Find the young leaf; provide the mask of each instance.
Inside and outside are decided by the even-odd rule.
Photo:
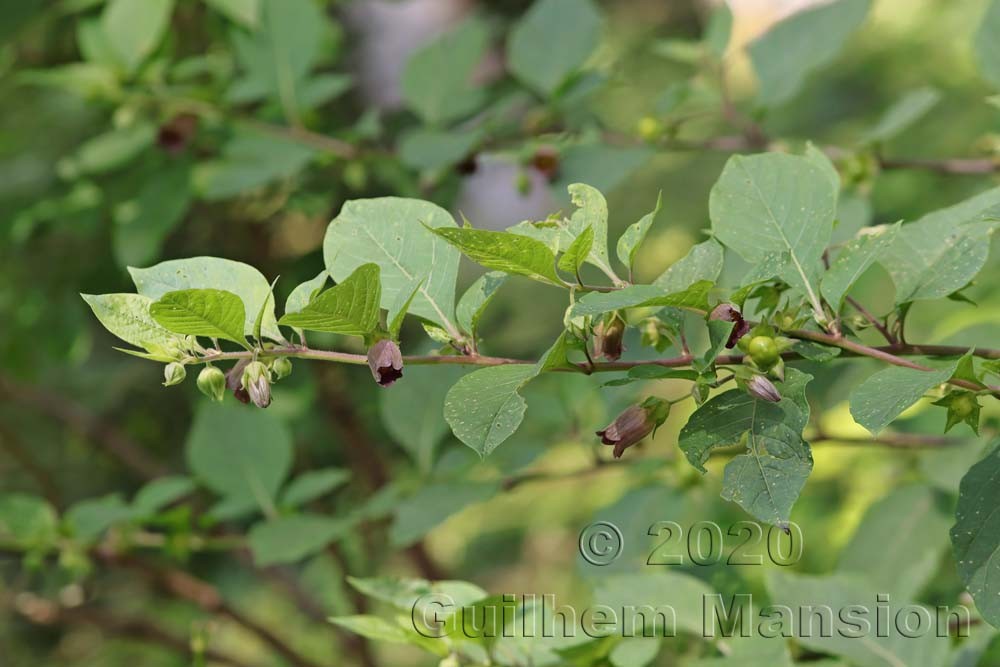
[[[555,255],[544,243],[528,237],[510,233],[468,228],[440,228],[432,231],[460,250],[469,258],[487,268],[529,277],[535,280],[559,286],[564,285],[555,270]]]
[[[419,200],[393,197],[348,201],[329,226],[324,243],[324,255],[328,271],[334,280],[342,281],[360,265],[370,262],[380,265],[382,286],[381,307],[390,310],[398,301],[400,292],[409,293],[415,283],[423,280],[409,311],[443,328],[453,337],[458,337],[458,328],[454,321],[455,289],[460,253],[428,228],[456,228],[455,222],[448,212],[431,203]]]
[[[928,371],[895,366],[880,370],[868,378],[850,394],[850,412],[854,419],[876,436],[905,410],[919,400],[926,392],[951,378],[957,366],[958,361],[952,361]]]
[[[580,276],[580,271],[592,249],[594,242],[594,232],[592,227],[586,227],[576,238],[559,260],[558,265],[559,269],[575,276]]]
[[[714,285],[709,281],[701,280],[691,285],[685,290],[674,293],[664,293],[663,289],[656,285],[635,285],[610,292],[592,292],[587,294],[574,304],[569,312],[569,317],[592,316],[626,308],[661,307],[667,306],[703,312],[708,310],[708,294]]]
[[[379,266],[375,264],[363,264],[342,282],[321,293],[299,312],[286,314],[280,319],[279,324],[308,330],[361,336],[372,332],[378,325],[381,290],[379,278]]]
[[[245,27],[252,30],[256,28],[259,22],[260,16],[260,0],[206,0],[208,4],[232,20],[243,25]]]
[[[237,295],[243,302],[246,312],[246,319],[243,332],[249,336],[253,333],[255,325],[254,317],[264,305],[270,294],[270,285],[266,278],[255,268],[243,263],[214,257],[196,257],[194,258],[166,261],[145,269],[129,267],[129,272],[139,293],[152,299],[158,299],[168,292],[181,290],[207,288],[227,291]],[[266,309],[262,324],[262,334],[276,341],[283,340],[274,315],[273,306]]]
[[[662,191],[659,192],[654,209],[645,215],[638,221],[627,228],[619,238],[616,248],[616,253],[620,262],[632,272],[636,253],[645,239],[650,228],[661,208],[662,200]]]
[[[189,289],[165,293],[158,301],[150,305],[150,314],[156,322],[169,331],[180,334],[219,338],[236,342],[246,347],[247,343],[244,334],[244,325],[246,314],[243,302],[237,295],[227,291],[215,289]]]
[[[249,544],[257,567],[265,567],[276,564],[297,562],[320,551],[330,543],[346,534],[350,526],[349,522],[315,514],[303,514],[278,517],[255,524],[249,533]]]
[[[893,243],[902,223],[896,224],[875,229],[852,240],[846,244],[821,280],[821,293],[835,312],[839,312],[844,299],[855,283],[867,269],[871,267]]]
[[[503,285],[508,275],[503,272],[493,271],[480,276],[466,291],[460,299],[456,308],[456,316],[459,326],[473,337],[477,337],[478,324],[480,319],[499,288]]]
[[[477,109],[485,101],[485,90],[472,84],[472,73],[482,59],[489,42],[489,27],[480,19],[473,17],[414,53],[407,62],[400,80],[401,91],[409,106],[428,124],[439,124],[459,119]]]
[[[58,519],[56,513],[52,506],[42,498],[22,493],[7,493],[0,496],[0,538],[22,548],[47,547],[59,538]]]
[[[593,240],[590,251],[586,256],[587,261],[601,269],[605,273],[613,278],[614,274],[609,262],[607,240],[608,212],[606,200],[599,190],[583,183],[574,183],[568,186],[568,190],[572,203],[579,208],[570,217],[570,229],[572,234],[577,237],[589,228],[593,231]]]
[[[723,1],[712,11],[703,35],[703,41],[718,59],[725,55],[731,37],[733,20],[733,15],[728,3]]]
[[[109,0],[101,17],[102,27],[111,47],[120,59],[127,72],[132,73],[156,49],[169,27],[170,17],[174,7],[174,0]]]
[[[405,317],[408,312],[410,307],[420,288],[421,282],[417,282],[414,286],[409,295],[404,298],[405,292],[400,292],[399,295],[403,302],[394,305],[388,311],[388,330],[392,339],[398,339],[401,328]]]
[[[284,311],[286,314],[300,311],[307,306],[316,295],[320,292],[327,282],[328,275],[325,269],[315,277],[296,286],[286,299]]]
[[[65,522],[75,538],[85,542],[94,542],[109,528],[116,524],[127,522],[139,517],[136,509],[125,502],[119,494],[111,494],[104,497],[84,500],[75,504],[68,509],[65,516]]]
[[[540,0],[531,6],[510,32],[507,47],[508,66],[512,74],[542,96],[551,96],[574,73],[581,67],[596,47],[600,37],[601,16],[591,0]]]
[[[274,293],[274,288],[278,280],[277,276],[270,285],[268,297],[265,300],[255,319],[253,335],[254,339],[260,344],[263,340],[262,335],[262,325],[268,306],[271,305],[271,309],[273,313]]]
[[[693,364],[695,368],[702,372],[706,371],[714,365],[716,357],[720,355],[724,349],[735,324],[733,322],[722,320],[710,320],[706,323],[709,334],[709,347],[700,359],[695,359]]]
[[[185,476],[164,476],[153,480],[142,487],[133,499],[132,506],[139,515],[152,515],[159,511],[166,506],[192,493],[195,489],[194,481]]]
[[[89,295],[85,294],[81,295],[101,323],[110,332],[127,343],[150,350],[162,348],[177,341],[178,336],[157,323],[149,313],[149,308],[153,301],[149,297],[138,294],[123,293],[121,294]]]
[[[1000,440],[994,438],[990,453],[970,469],[961,481],[955,518],[955,523],[950,532],[950,537],[959,574],[976,603],[976,608],[986,621],[996,627],[1000,627],[1000,524],[997,520],[996,508],[1000,505],[1000,485],[995,483],[1000,473]]]
[[[748,46],[748,52],[759,81],[758,102],[761,106],[772,107],[788,101],[799,91],[809,74],[834,60],[846,41],[865,19],[871,0],[837,0],[829,3],[797,12],[778,23]]]

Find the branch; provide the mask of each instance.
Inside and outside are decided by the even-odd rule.
[[[899,342],[883,323],[854,298],[850,296],[846,296],[846,301],[853,307],[870,323],[878,330],[890,345],[896,346]]]

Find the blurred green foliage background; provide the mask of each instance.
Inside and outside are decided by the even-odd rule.
[[[700,37],[715,3],[695,0],[601,2],[597,45],[579,76],[557,95],[541,94],[504,73],[504,36],[532,5],[527,1],[152,0],[119,19],[108,19],[112,0],[8,0],[0,6],[0,491],[43,495],[61,515],[84,501],[116,495],[128,500],[153,477],[191,474],[185,454],[196,413],[207,408],[192,385],[164,390],[158,366],[118,353],[78,294],[130,291],[127,268],[179,257],[215,255],[248,262],[277,282],[278,301],[323,268],[321,245],[326,225],[349,199],[395,195],[429,199],[483,227],[501,228],[568,207],[565,184],[583,180],[608,194],[612,238],[651,209],[661,191],[664,205],[638,261],[637,280],[652,279],[704,236],[709,191],[729,153],[715,150],[671,150],[664,138],[696,142],[733,133],[716,111],[719,92],[683,50]],[[308,559],[257,567],[241,541],[253,518],[211,519],[212,495],[198,490],[160,513],[150,532],[170,536],[150,556],[159,571],[187,572],[317,665],[436,665],[412,646],[362,643],[324,619],[371,609],[343,577],[393,575],[470,580],[488,591],[552,593],[563,603],[586,605],[595,581],[643,561],[658,541],[645,532],[654,521],[734,523],[746,515],[718,497],[721,465],[704,477],[692,471],[674,446],[683,410],[621,464],[592,467],[608,457],[591,435],[637,395],[636,385],[601,392],[599,378],[546,378],[528,391],[529,417],[517,435],[485,463],[448,434],[440,415],[443,393],[461,369],[414,368],[390,391],[377,388],[364,368],[299,363],[268,414],[294,442],[294,474],[325,468],[345,469],[348,482],[316,502],[315,511],[334,518],[361,517]],[[858,173],[868,149],[860,139],[903,94],[930,85],[941,95],[931,111],[879,148],[886,156],[907,158],[994,157],[1000,149],[1000,111],[983,100],[996,91],[976,68],[970,45],[986,5],[979,1],[875,0],[867,19],[832,64],[811,77],[793,99],[757,118],[780,145],[798,148],[806,141],[843,148],[842,174],[857,176],[844,195],[858,226],[912,219],[996,185],[995,173],[957,175],[912,168]],[[224,664],[201,650],[204,645],[251,665],[295,664],[225,610],[197,604],[145,571],[70,548],[57,563],[25,564],[19,554],[0,552],[0,666]],[[945,509],[954,503],[959,479],[982,451],[984,439],[927,453],[848,445],[863,433],[846,411],[847,388],[876,365],[839,363],[819,369],[810,390],[821,430],[835,438],[815,448],[815,470],[792,517],[805,533],[800,573],[833,572],[868,507],[896,488],[922,484]],[[562,328],[563,297],[527,281],[510,281],[481,325],[489,353],[536,357]],[[908,325],[911,340],[993,345],[1000,310],[999,269],[993,261],[966,294],[976,305],[954,301],[914,306]],[[755,77],[741,47],[799,4],[777,0],[733,0],[734,25],[727,63],[730,96],[752,116]],[[894,554],[905,562],[931,557],[922,603],[958,604],[962,590],[947,548],[947,520],[918,516],[934,532],[916,553]],[[580,527],[609,516],[638,541],[612,569],[588,568],[576,555]],[[765,594],[762,568],[681,567],[721,592]],[[416,50],[457,28],[465,33],[407,89],[406,64]],[[665,643],[656,664],[687,664],[719,654],[714,644],[682,638]],[[866,274],[859,292],[877,313],[893,304],[890,279],[878,265]],[[921,404],[896,428],[936,433],[943,417]],[[190,548],[195,535],[235,539],[236,552]],[[153,42],[142,42],[143,28],[164,6],[172,10]],[[429,347],[420,328],[409,324],[402,339],[412,352]],[[181,641],[172,647],[123,619],[139,619]],[[684,385],[664,382],[649,390],[673,397]],[[747,269],[736,257],[723,274],[735,280]],[[987,644],[993,631],[976,625],[972,641]],[[581,30],[576,12],[565,17],[567,31]],[[987,426],[996,427],[996,407],[984,410]],[[997,664],[1000,646],[976,664]],[[479,272],[468,264],[463,284]],[[686,102],[671,103],[685,85]]]

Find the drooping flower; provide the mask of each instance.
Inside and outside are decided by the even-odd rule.
[[[257,407],[264,408],[268,407],[271,403],[270,378],[270,372],[264,363],[258,361],[253,361],[248,364],[243,372],[242,383],[242,387],[247,393],[250,399]]]
[[[661,399],[649,397],[642,404],[629,406],[610,425],[595,433],[601,437],[602,444],[614,447],[613,453],[615,458],[620,458],[626,449],[640,441],[652,432],[665,421],[669,412],[669,403]]]
[[[750,394],[756,398],[766,401],[773,402],[780,402],[781,396],[774,384],[764,376],[755,374],[747,383],[747,389]]]
[[[726,347],[730,349],[736,346],[737,342],[751,330],[750,324],[742,317],[740,312],[734,305],[723,303],[716,306],[711,312],[709,316],[709,320],[718,320],[734,322],[735,324],[726,343]]]
[[[375,380],[380,386],[387,387],[403,376],[403,360],[399,346],[393,341],[389,339],[381,339],[369,348],[367,355],[369,367]]]

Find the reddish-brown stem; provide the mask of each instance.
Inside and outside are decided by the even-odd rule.
[[[897,345],[898,341],[895,337],[884,324],[853,297],[847,296],[846,301],[854,308],[870,323],[878,330],[890,345]]]

